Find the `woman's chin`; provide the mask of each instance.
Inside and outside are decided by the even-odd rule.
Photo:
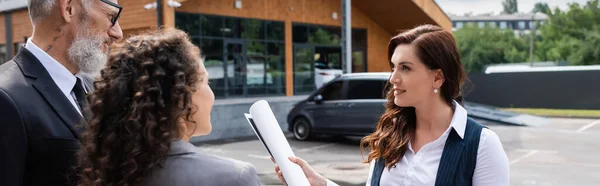
[[[406,102],[402,100],[400,100],[396,98],[395,100],[394,98],[394,104],[399,107],[408,107],[411,105]]]

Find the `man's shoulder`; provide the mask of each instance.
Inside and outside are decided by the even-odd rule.
[[[15,72],[16,71],[20,72],[20,69],[18,69],[18,66],[14,60],[9,60],[11,61],[7,61],[1,64],[0,65],[0,77],[5,77],[3,76],[9,75]]]
[[[25,90],[28,87],[25,81],[23,73],[15,62],[11,60],[1,65],[0,66],[0,88],[4,91],[9,94],[16,92],[21,92],[21,90]]]

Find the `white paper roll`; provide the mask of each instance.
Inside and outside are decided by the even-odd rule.
[[[263,100],[259,100],[252,105],[249,111],[264,141],[269,148],[281,170],[288,186],[309,186],[310,184],[307,179],[300,166],[290,161],[287,157],[295,157],[293,152],[275,117],[267,101]]]

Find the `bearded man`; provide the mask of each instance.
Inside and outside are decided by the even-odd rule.
[[[122,10],[116,0],[29,0],[28,7],[33,29],[33,35],[27,42],[25,47],[19,51],[13,59],[0,66],[0,185],[6,186],[65,185],[75,185],[77,181],[74,167],[76,163],[75,154],[80,147],[79,138],[87,124],[85,120],[91,117],[86,96],[92,88],[90,75],[97,74],[107,61],[110,44],[122,38],[122,31],[117,21]]]

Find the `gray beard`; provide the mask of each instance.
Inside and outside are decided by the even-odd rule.
[[[99,75],[100,71],[106,64],[108,59],[108,55],[101,50],[101,47],[105,41],[103,37],[92,34],[88,24],[84,22],[80,27],[73,42],[68,50],[68,54],[70,61],[79,67],[80,72],[94,76],[94,77]]]

